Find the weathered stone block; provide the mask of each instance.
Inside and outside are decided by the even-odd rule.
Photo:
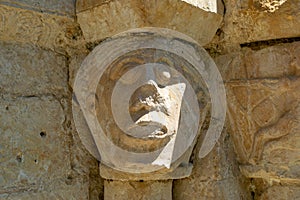
[[[241,163],[244,164],[251,164],[254,168],[245,168],[241,171],[247,176],[250,177],[270,179],[277,179],[277,181],[292,179],[292,182],[299,179],[299,169],[300,141],[299,134],[300,126],[299,122],[300,105],[299,100],[300,82],[300,78],[290,79],[259,80],[255,80],[242,82],[227,82],[228,106],[229,110],[228,114],[232,129],[232,137],[235,145],[235,149]],[[263,171],[259,174],[259,170],[255,170],[259,165]],[[271,168],[266,164],[271,164]]]
[[[300,76],[300,42],[293,42],[295,43],[278,45],[262,49],[258,51],[246,51],[245,54],[245,59],[244,59],[247,72],[249,79],[256,78],[272,78],[288,76]]]
[[[80,12],[91,9],[98,6],[102,4],[105,4],[109,2],[105,0],[77,0],[76,3],[76,12]]]
[[[64,15],[73,16],[75,12],[75,0],[66,0],[62,1],[58,0],[50,0],[52,1],[44,0],[2,0],[0,4],[1,4],[18,7],[29,10],[32,10],[40,12],[46,12],[52,14]]]
[[[235,157],[234,151],[232,143],[229,139],[228,134],[224,131],[220,137],[219,141],[211,152],[204,158],[200,159],[196,156],[192,158],[194,167],[191,176],[187,178],[173,181],[173,195],[175,200],[188,199],[194,200],[203,199],[219,199],[223,200],[232,199],[248,199],[249,196],[245,190],[245,184],[241,181],[241,177]],[[201,138],[200,138],[194,151],[197,152],[201,145]]]
[[[49,185],[50,190],[44,191],[24,191],[21,193],[16,193],[6,194],[0,195],[0,199],[11,200],[30,200],[34,199],[39,200],[55,200],[59,199],[66,200],[80,200],[93,199],[88,197],[87,185],[85,184],[80,185],[79,183],[76,185],[71,185],[63,184],[58,182],[54,182],[53,185]],[[55,189],[53,189],[54,184],[56,184]],[[92,200],[97,200],[100,198],[95,198]]]
[[[257,198],[259,200],[264,200],[268,199],[277,200],[288,200],[286,199],[295,200],[300,199],[300,187],[298,186],[272,186],[274,187],[269,187],[262,195]]]
[[[225,0],[226,8],[226,14],[224,20],[224,38],[228,43],[235,43],[239,44],[257,41],[275,39],[294,37],[299,37],[300,33],[300,12],[299,14],[300,5],[298,0],[290,0],[286,1],[281,5],[277,6],[276,9],[266,6],[269,1],[269,6],[276,5],[277,0],[263,1],[254,0],[250,1],[245,0],[238,3],[236,0]]]
[[[66,58],[51,51],[44,50],[40,48],[29,45],[6,42],[0,42],[0,92],[13,94],[21,96],[26,96],[42,94],[50,94],[65,95],[68,90],[67,82],[68,76],[68,72],[66,64]]]
[[[244,48],[239,52],[230,53],[228,54],[219,56],[214,59],[222,75],[224,81],[236,80],[257,79],[266,78],[275,78],[289,76],[300,76],[300,41],[291,43],[276,45],[268,47],[258,50],[252,50],[249,48]]]
[[[71,168],[70,163],[68,146],[66,142],[67,136],[64,129],[64,123],[65,117],[64,112],[59,101],[49,97],[37,98],[33,96],[28,98],[6,99],[2,99],[0,105],[0,132],[1,136],[0,147],[0,194],[9,193],[13,193],[25,191],[33,191],[45,189],[54,182],[63,182],[68,181],[68,174]]]
[[[102,178],[109,180],[113,180],[128,181],[128,180],[133,181],[137,181],[142,180],[147,181],[160,180],[181,179],[190,176],[192,171],[193,166],[194,165],[190,164],[186,166],[178,166],[175,170],[171,171],[172,170],[157,171],[154,173],[127,173],[110,168],[102,164],[100,166],[100,174]]]
[[[59,16],[46,13],[42,13],[30,10],[21,9],[16,7],[7,6],[0,3],[0,41],[9,41],[23,43],[28,43],[32,44],[48,49],[65,54],[67,45],[74,45],[76,42],[76,40],[79,36],[80,32],[77,27],[72,18],[65,16]]]
[[[237,179],[226,179],[218,181],[213,181],[201,182],[195,179],[188,182],[183,179],[176,182],[173,187],[173,192],[174,200],[197,200],[201,199],[206,200],[212,200],[219,199],[217,200],[239,199],[248,199],[248,196],[244,193],[242,191]],[[181,184],[180,181],[185,181],[185,184]]]
[[[247,73],[245,65],[244,57],[244,53],[242,52],[233,52],[235,53],[231,53],[224,55],[219,56],[214,59],[215,62],[221,74],[224,81],[235,80],[246,79],[247,77]]]
[[[140,182],[136,182],[130,181],[132,182],[110,181],[105,181],[104,188],[104,199],[108,199],[127,200],[129,199],[134,200],[171,200],[172,198],[172,180],[167,180],[169,181],[154,181]]]
[[[116,34],[133,28],[150,27],[159,27],[173,29],[190,36],[202,45],[208,43],[214,36],[221,22],[223,13],[219,14],[205,11],[185,2],[178,0],[150,1],[132,0],[127,0],[125,1],[111,1],[103,3],[96,3],[92,1],[86,4],[81,1],[77,1],[77,13],[78,21],[82,29],[85,38],[87,42],[97,42]],[[95,5],[92,9],[90,5]]]

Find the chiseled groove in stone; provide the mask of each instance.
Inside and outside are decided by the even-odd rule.
[[[65,16],[60,16],[47,14],[43,14],[38,12],[27,10],[20,9],[15,7],[11,7],[4,5],[0,5],[0,41],[9,41],[25,43],[29,43],[64,54],[65,45],[69,43],[68,38],[66,36],[66,30],[68,26],[74,25],[73,19]]]
[[[300,41],[300,37],[292,37],[290,38],[280,38],[268,40],[257,41],[253,42],[245,43],[240,44],[241,49],[242,48],[247,47],[253,50],[261,50],[263,48],[274,46],[279,44],[283,44],[296,42]]]
[[[44,12],[48,14],[52,14],[62,16],[66,16],[74,18],[75,16],[75,3],[73,3],[73,8],[72,12],[66,10],[64,11],[54,10],[44,7],[36,7],[27,3],[8,0],[1,0],[0,4],[12,7],[20,8],[21,9],[30,10],[43,13]]]
[[[277,173],[275,172],[282,171],[279,166],[277,169],[273,166],[269,166],[270,170],[269,168],[270,171],[266,170],[266,168],[261,166],[243,165],[242,164],[239,168],[243,175],[244,175],[249,178],[262,178],[270,182],[277,182],[281,184],[282,185],[289,185],[291,184],[300,186],[300,179],[297,177],[289,177],[280,175],[280,176],[275,174]]]

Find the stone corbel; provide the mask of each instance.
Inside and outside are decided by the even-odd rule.
[[[211,41],[220,25],[223,18],[224,7],[221,0],[155,0],[157,1],[149,0],[77,0],[76,7],[76,15],[86,41],[91,43],[98,42],[113,35],[126,31],[130,29],[145,27],[156,27],[172,29],[185,34],[189,36],[203,46]]]

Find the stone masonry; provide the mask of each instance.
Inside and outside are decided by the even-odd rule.
[[[203,12],[207,1],[195,0],[184,1],[176,0],[100,0],[0,0],[0,175],[0,200],[55,199],[73,200],[124,199],[227,200],[231,199],[278,200],[284,199],[295,200],[300,199],[300,40],[300,0],[232,0],[214,1],[217,8],[214,13]],[[199,159],[197,155],[204,137],[200,135],[189,161],[194,164],[191,176],[177,180],[153,181],[149,180],[119,181],[100,178],[99,163],[85,148],[80,139],[74,124],[72,113],[72,100],[73,84],[77,71],[85,57],[102,41],[118,33],[134,28],[139,28],[149,26],[174,29],[191,37],[204,47],[214,60],[224,80],[227,96],[227,114],[226,123],[221,136],[214,148],[205,158]],[[207,117],[202,128],[204,132],[208,129],[209,118]]]

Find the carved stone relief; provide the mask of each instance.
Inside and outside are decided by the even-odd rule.
[[[242,170],[247,176],[259,178],[274,179],[290,179],[299,180],[300,138],[299,140],[300,122],[300,78],[283,78],[279,79],[251,80],[243,82],[236,82],[232,81],[227,84],[227,90],[229,98],[228,104],[229,108],[229,117],[232,127],[232,133],[237,153],[241,163],[246,166]],[[259,170],[266,172],[259,175]]]
[[[79,133],[85,146],[96,158],[109,167],[122,171],[132,173],[148,173],[164,169],[166,174],[182,165],[189,166],[188,161],[207,111],[209,98],[208,92],[212,92],[210,96],[213,106],[211,117],[212,128],[208,130],[200,155],[205,156],[213,147],[222,129],[222,124],[225,118],[225,89],[218,85],[223,83],[217,79],[221,77],[213,70],[218,70],[204,50],[185,36],[173,31],[166,29],[149,28],[129,31],[103,42],[90,53],[83,63],[77,74],[74,86],[75,96],[73,104],[73,111],[78,112],[80,106],[90,132],[77,120]],[[159,176],[163,179],[171,179],[166,176]],[[186,172],[190,173],[188,167]],[[176,171],[177,175],[182,173]]]

